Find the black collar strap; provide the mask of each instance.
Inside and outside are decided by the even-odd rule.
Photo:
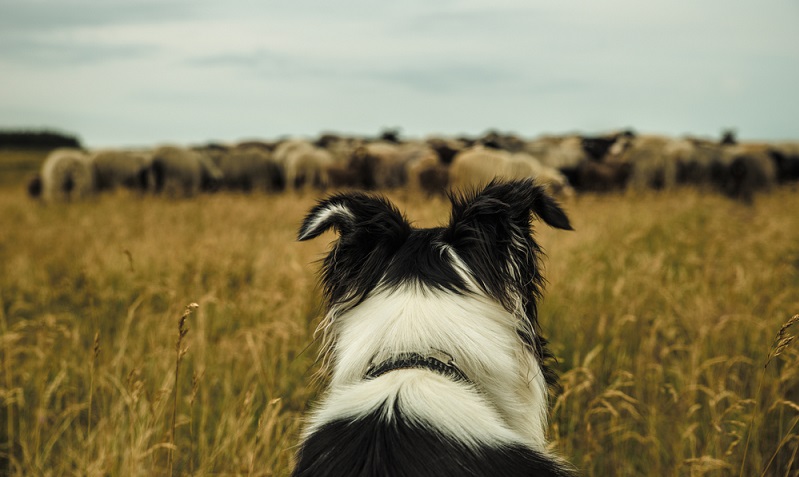
[[[456,381],[461,381],[467,383],[472,383],[464,372],[456,366],[452,357],[443,352],[435,350],[425,355],[413,352],[407,353],[402,353],[376,364],[371,362],[365,373],[364,379],[373,379],[392,371],[402,369],[427,369],[438,373]]]

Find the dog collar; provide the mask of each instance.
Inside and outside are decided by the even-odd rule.
[[[364,375],[364,379],[373,379],[392,371],[402,369],[428,369],[451,379],[467,383],[472,383],[464,372],[454,363],[454,359],[445,352],[438,350],[432,350],[426,354],[422,354],[414,352],[402,353],[378,363],[371,362]]]

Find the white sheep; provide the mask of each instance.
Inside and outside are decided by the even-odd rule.
[[[490,182],[495,178],[509,180],[532,178],[540,183],[549,187],[554,194],[570,195],[574,193],[565,176],[556,169],[542,164],[537,159],[526,153],[519,153],[511,154],[506,151],[486,148],[482,146],[476,146],[459,153],[454,159],[450,168],[450,182],[453,189],[462,190],[473,190]]]
[[[315,146],[309,142],[302,140],[295,139],[285,141],[276,147],[274,154],[274,159],[284,170],[286,187],[299,189],[305,186],[315,186],[321,188],[325,188],[329,185],[328,170],[335,162],[333,157],[329,151]]]
[[[89,156],[83,150],[68,148],[60,148],[51,152],[44,161],[40,174],[40,190],[43,199],[47,201],[63,201],[85,198],[95,193],[95,180],[94,173]]]

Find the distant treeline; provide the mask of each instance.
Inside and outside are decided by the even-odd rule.
[[[35,149],[52,149],[61,147],[82,148],[80,141],[76,136],[48,130],[0,130],[0,148]]]

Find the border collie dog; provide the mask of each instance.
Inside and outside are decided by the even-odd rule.
[[[293,476],[573,476],[572,468],[548,452],[546,436],[549,388],[555,384],[555,373],[546,365],[552,358],[538,325],[536,301],[542,292],[541,250],[532,237],[531,214],[555,228],[571,230],[568,218],[556,201],[531,180],[491,183],[479,192],[452,197],[452,215],[447,226],[421,229],[412,227],[394,205],[382,198],[354,192],[334,195],[320,202],[309,212],[299,231],[299,241],[313,239],[332,227],[340,236],[324,260],[321,278],[328,309],[318,331],[323,340],[322,360],[330,376],[329,389],[310,416],[302,437]]]

